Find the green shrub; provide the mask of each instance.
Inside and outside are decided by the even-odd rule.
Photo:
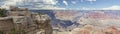
[[[17,30],[14,28],[13,28],[10,33],[11,34],[26,34],[24,30]]]
[[[6,34],[2,31],[0,31],[0,34]]]
[[[5,12],[6,14],[6,9],[1,9],[0,7],[0,17],[5,17],[6,16]]]

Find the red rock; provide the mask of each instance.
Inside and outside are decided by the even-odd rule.
[[[105,29],[104,33],[107,34],[120,34],[118,29],[114,26],[112,26],[108,27],[107,29]]]

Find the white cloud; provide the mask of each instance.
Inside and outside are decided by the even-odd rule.
[[[83,7],[83,8],[80,9],[84,10],[98,10],[95,8]]]
[[[43,0],[44,3],[49,4],[55,4],[59,1],[53,0]]]
[[[92,4],[93,4],[93,2],[97,1],[95,0],[85,0],[88,1]]]
[[[6,6],[11,5],[15,5],[23,1],[24,0],[7,0],[9,1],[5,1],[4,4],[4,5],[8,5]]]
[[[78,3],[76,1],[72,1],[73,5],[74,4]]]
[[[92,4],[94,4],[92,3],[98,0],[80,0],[80,2],[88,1],[89,2]]]
[[[89,1],[92,2],[97,0],[87,0],[85,1]]]
[[[3,1],[3,5],[0,6],[7,8],[8,10],[9,6],[13,5],[11,6],[19,6],[17,7],[21,6],[19,7],[25,7],[31,9],[66,9],[64,8],[63,8],[55,6],[53,5],[57,5],[55,4],[59,1],[55,0],[5,0],[7,1]],[[64,2],[67,6],[67,2],[65,1]]]
[[[55,10],[53,9],[58,10],[65,10],[67,8],[56,7],[58,6],[54,7],[56,6],[47,5],[39,9],[46,9]]]
[[[86,1],[93,2],[97,0],[80,0],[81,2]]]
[[[24,0],[7,0],[2,2],[5,3],[0,7],[4,7],[8,9],[8,7],[12,5],[12,6],[16,6],[15,5],[20,3]]]
[[[32,10],[35,10],[33,9],[38,10],[65,10],[66,8],[59,7],[51,5],[40,5],[38,6],[37,4],[37,6],[33,8],[34,7],[28,7]]]
[[[114,6],[103,8],[103,10],[120,10],[120,6],[114,5]]]
[[[31,8],[34,9],[41,9],[48,10],[52,10],[56,9],[56,10],[60,9],[61,10],[66,8],[63,8],[55,6],[53,5],[57,5],[55,4],[59,1],[53,0],[40,0],[44,3],[37,5],[39,4],[35,5],[37,3],[33,3],[34,5],[32,6],[36,6]],[[38,3],[40,2],[39,0]],[[32,1],[31,0],[31,2],[32,2]]]
[[[65,1],[62,2],[66,5],[67,5],[69,4]]]

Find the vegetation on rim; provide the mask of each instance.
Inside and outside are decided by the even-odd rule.
[[[5,17],[6,15],[6,9],[4,9],[0,8],[0,17]]]

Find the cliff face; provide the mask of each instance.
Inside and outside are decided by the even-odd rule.
[[[9,12],[8,10],[7,17],[0,17],[0,31],[2,31],[6,33],[7,34],[15,33],[16,34],[42,34],[40,33],[45,34],[52,34],[52,30],[53,32],[50,22],[51,21],[49,16],[45,14],[40,14],[42,13],[38,14],[40,13],[33,14],[29,13],[27,9],[14,7],[11,7],[11,9]]]
[[[80,15],[81,14],[78,15],[79,12],[80,14],[80,11],[76,11],[68,10],[69,11],[65,10],[57,10],[59,11],[54,11],[56,19],[65,20],[71,20],[71,21],[76,17]]]
[[[50,21],[51,21],[49,16],[46,14],[42,14],[38,13],[38,14],[32,16],[35,18],[33,18],[38,30],[40,30],[36,33],[39,34],[52,34],[52,30],[53,31],[51,24],[50,26]]]
[[[8,17],[4,17],[0,18],[0,31],[6,32],[7,33],[11,31],[11,29],[15,28],[14,27],[14,24],[12,18]]]

